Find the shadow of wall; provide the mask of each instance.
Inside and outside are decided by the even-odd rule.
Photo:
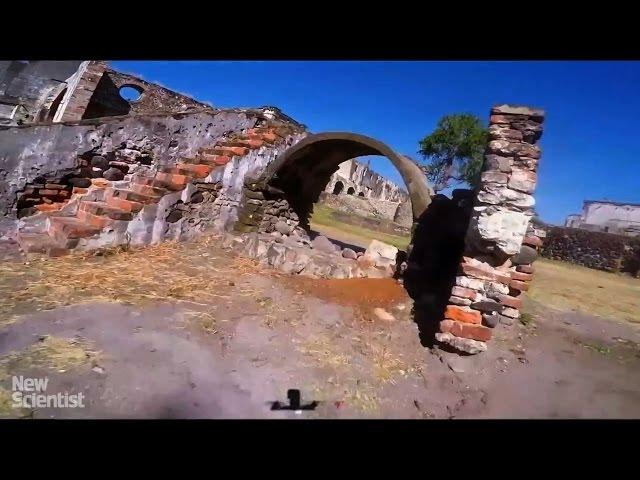
[[[413,317],[419,328],[420,339],[423,346],[430,347],[434,345],[439,323],[443,317],[463,253],[466,233],[472,211],[474,194],[473,190],[454,190],[452,199],[440,194],[433,196],[432,202],[415,224],[412,243],[407,256],[407,265],[404,275],[404,285],[410,297],[414,300]]]

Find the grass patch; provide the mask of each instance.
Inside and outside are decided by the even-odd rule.
[[[311,227],[316,229],[316,226],[328,227],[345,233],[351,236],[358,237],[361,241],[362,246],[367,246],[371,239],[375,239],[393,245],[402,250],[406,250],[410,240],[410,236],[400,236],[371,230],[361,226],[353,225],[335,219],[332,215],[336,210],[325,205],[319,204],[314,205],[314,212],[310,219]]]
[[[582,346],[583,347],[594,351],[603,355],[609,355],[612,353],[612,349],[609,346],[601,344],[595,344],[585,343],[580,341],[576,341],[577,344]]]
[[[562,310],[576,311],[594,315],[626,321],[640,325],[640,280],[623,275],[600,271],[559,261],[541,259],[535,263],[536,270],[528,295],[533,299],[545,305]]]
[[[62,373],[94,362],[99,355],[88,342],[75,339],[70,339],[51,336],[46,336],[40,341],[19,352],[12,353],[0,358],[0,380],[4,380],[14,375],[33,369],[46,369],[55,370]]]
[[[521,313],[519,320],[521,324],[525,326],[529,326],[533,325],[533,321],[534,319],[532,315],[528,313]]]

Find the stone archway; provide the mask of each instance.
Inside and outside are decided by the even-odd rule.
[[[354,270],[337,274],[365,276],[374,275],[390,276],[401,273],[402,268],[408,266],[405,261],[413,248],[417,226],[431,202],[432,191],[423,172],[413,161],[398,154],[384,144],[372,138],[357,134],[342,132],[332,132],[308,136],[283,152],[268,164],[262,172],[257,172],[258,177],[246,176],[238,210],[238,219],[233,229],[240,232],[257,232],[259,241],[269,242],[280,235],[298,246],[312,243],[317,233],[311,229],[310,218],[315,204],[342,162],[362,156],[375,155],[386,156],[399,171],[409,192],[413,219],[412,238],[406,252],[400,252],[392,246],[378,255],[372,253],[363,264],[371,260],[370,270],[365,266],[361,272],[354,263]],[[338,240],[331,246],[314,244],[313,248],[329,253],[352,247]],[[275,256],[267,261],[274,266],[282,259],[275,252],[283,247],[269,248]],[[397,254],[395,258],[390,258],[394,249]],[[260,253],[249,253],[254,257]],[[348,252],[342,252],[348,255],[356,255]]]
[[[337,181],[333,189],[333,192],[331,192],[335,195],[339,195],[342,192],[344,188],[344,184],[340,181]]]
[[[291,147],[267,166],[259,179],[248,182],[247,188],[268,191],[267,196],[282,196],[291,208],[302,229],[308,229],[308,218],[316,201],[332,175],[344,161],[363,156],[375,155],[387,157],[398,170],[404,181],[410,197],[414,221],[420,217],[430,204],[433,193],[422,170],[411,160],[397,153],[385,144],[369,136],[346,132],[328,132],[310,135]]]

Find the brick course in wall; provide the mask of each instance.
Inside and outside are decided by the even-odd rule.
[[[509,325],[520,316],[523,292],[527,292],[533,269],[531,262],[535,260],[544,233],[530,226],[535,202],[533,196],[537,180],[536,172],[541,153],[538,142],[542,134],[544,111],[522,106],[501,105],[492,108],[489,129],[489,141],[486,149],[483,170],[466,236],[464,251],[455,281],[436,339],[440,342],[467,353],[476,353],[486,350],[486,342],[492,338],[492,329],[500,324]]]

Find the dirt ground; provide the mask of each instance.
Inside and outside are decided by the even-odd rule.
[[[530,299],[522,323],[497,329],[487,354],[463,357],[420,345],[417,328],[411,318],[411,300],[395,280],[319,280],[281,275],[220,249],[216,240],[160,247],[82,259],[74,256],[42,261],[4,253],[0,265],[0,417],[11,418],[462,418],[636,418],[640,416],[640,332],[635,325],[576,312],[553,310]],[[84,393],[85,408],[15,409],[11,405],[13,375],[49,379],[46,393]],[[287,402],[287,389],[300,389],[303,403],[319,401],[314,411],[271,410],[274,401]],[[374,307],[386,308],[396,319],[383,322],[372,313]]]

